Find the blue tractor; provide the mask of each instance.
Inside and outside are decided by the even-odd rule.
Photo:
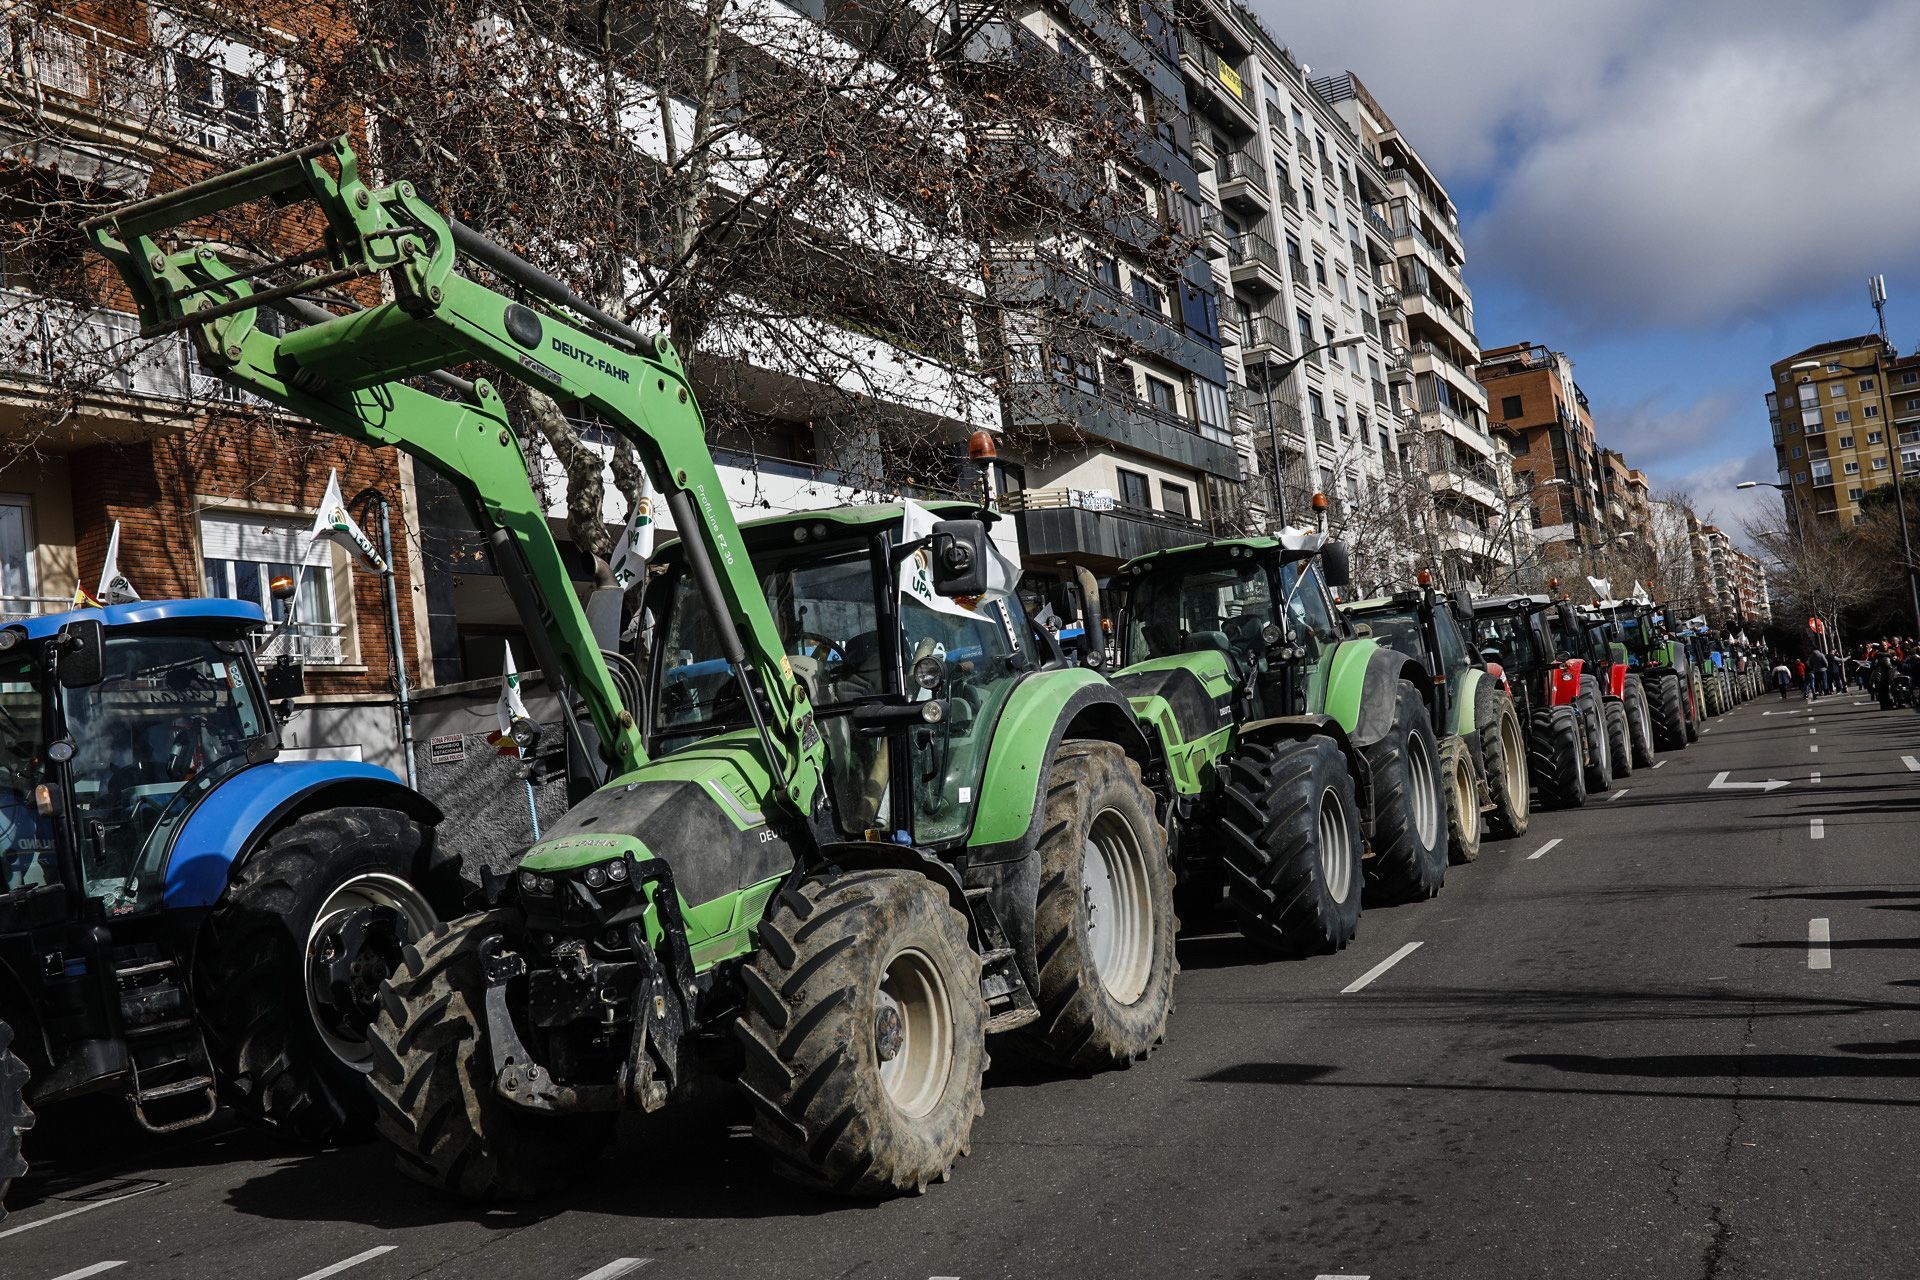
[[[120,1095],[142,1127],[161,1132],[207,1121],[222,1103],[311,1143],[336,1143],[372,1126],[366,1034],[378,989],[406,946],[459,906],[458,860],[435,854],[439,810],[384,769],[350,761],[280,760],[280,730],[304,681],[296,661],[256,662],[255,647],[267,624],[259,607],[234,600],[117,603],[0,626],[0,1194],[25,1169],[19,1146],[35,1105],[100,1092]]]

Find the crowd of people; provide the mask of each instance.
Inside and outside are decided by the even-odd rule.
[[[1790,659],[1776,654],[1772,670],[1774,683],[1783,701],[1796,689],[1809,700],[1855,689],[1873,696],[1883,710],[1912,704],[1915,689],[1920,686],[1920,642],[1911,637],[1888,637],[1881,640],[1856,646],[1852,653],[1830,654],[1817,648],[1807,657]]]

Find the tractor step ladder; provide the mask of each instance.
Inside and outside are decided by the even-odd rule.
[[[217,1086],[204,1040],[192,1014],[190,993],[178,979],[179,965],[171,957],[154,960],[138,960],[115,969],[123,996],[169,983],[177,984],[183,1016],[127,1026],[124,1034],[133,1086],[126,1099],[135,1121],[150,1133],[167,1133],[195,1126],[213,1118],[219,1107]],[[155,1118],[148,1108],[165,1103],[164,1110],[175,1113],[172,1119]],[[184,1111],[177,1110],[185,1099],[194,1100]]]
[[[982,941],[982,989],[987,998],[989,1019],[986,1029],[989,1034],[1011,1030],[1037,1020],[1039,1011],[1017,966],[1014,952],[989,900],[990,890],[982,887],[963,890]]]

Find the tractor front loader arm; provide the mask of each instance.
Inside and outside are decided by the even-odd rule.
[[[569,580],[497,390],[481,381],[471,396],[449,401],[411,383],[426,376],[452,388],[466,385],[442,372],[447,366],[478,362],[560,400],[581,402],[633,443],[654,487],[664,496],[688,551],[689,564],[779,783],[782,800],[804,818],[818,794],[825,753],[803,687],[793,676],[705,440],[704,424],[680,360],[664,336],[647,339],[521,258],[435,210],[406,182],[370,187],[349,144],[341,139],[306,147],[92,219],[84,228],[125,279],[138,304],[145,336],[186,329],[208,368],[227,381],[328,429],[365,442],[399,447],[437,467],[468,494],[487,525],[494,552],[523,558],[522,617],[570,685],[585,698],[608,761],[622,773],[647,761],[642,738],[618,693]],[[242,204],[263,200],[315,209],[313,247],[268,263],[243,255],[193,226]],[[311,298],[375,276],[385,284],[386,301],[321,316]],[[262,305],[314,322],[280,335],[258,324]],[[461,273],[462,260],[477,262],[513,289],[511,297]]]

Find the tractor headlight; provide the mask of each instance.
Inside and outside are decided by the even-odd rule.
[[[941,658],[930,655],[917,660],[913,665],[912,676],[915,682],[921,689],[931,692],[940,686],[945,676],[945,663]]]
[[[583,877],[588,887],[596,890],[602,888],[607,884],[608,877],[605,865],[594,865],[586,870]]]
[[[930,700],[920,704],[920,715],[924,723],[931,724],[938,724],[946,719],[947,707],[943,701],[937,700]]]
[[[623,859],[606,865],[606,871],[609,880],[616,883],[627,881],[629,873],[627,862]]]
[[[75,754],[75,745],[71,740],[63,738],[49,743],[46,749],[48,759],[57,763],[65,763],[71,760]]]
[[[557,886],[552,878],[529,871],[522,871],[519,884],[524,892],[541,895],[551,895]]]

